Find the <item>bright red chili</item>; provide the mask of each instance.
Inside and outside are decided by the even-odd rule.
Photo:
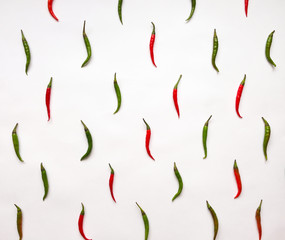
[[[239,108],[240,100],[243,90],[245,83],[246,78],[246,74],[245,73],[244,78],[240,84],[240,85],[237,92],[236,99],[236,104],[235,104],[237,116],[238,115],[241,119],[242,117],[239,112]]]
[[[250,0],[245,0],[245,12],[247,18],[248,8],[248,1]]]
[[[155,33],[156,35],[155,30],[155,26],[153,22],[150,23],[153,25],[153,30],[151,35],[149,47],[150,47],[150,54],[152,62],[155,67],[157,67],[154,60],[154,55],[153,50],[155,39]]]
[[[83,222],[85,213],[84,208],[83,202],[82,204],[81,202],[82,206],[82,210],[79,217],[78,223],[79,231],[82,237],[86,240],[91,240],[93,239],[88,239],[85,235],[83,229]]]
[[[174,87],[173,92],[173,99],[176,111],[177,111],[178,117],[179,119],[180,115],[179,108],[177,97],[177,88],[180,81],[182,77],[182,76],[181,74],[177,82]]]
[[[147,128],[146,135],[146,140],[145,142],[146,150],[150,158],[153,158],[151,159],[155,160],[152,156],[149,148],[149,144],[151,135],[151,130],[149,126],[145,120],[143,118],[144,123],[145,123]]]
[[[51,92],[52,82],[52,78],[51,78],[49,83],[47,87],[46,94],[46,104],[48,116],[48,122],[50,119],[50,100]]]
[[[58,19],[55,15],[52,8],[53,0],[48,0],[48,9],[52,17],[57,21],[58,21]]]
[[[238,189],[238,191],[235,197],[234,196],[235,200],[241,193],[242,189],[242,185],[240,176],[238,167],[235,159],[234,164],[234,168],[233,166],[234,172],[234,173]]]
[[[262,230],[261,219],[260,212],[261,214],[262,199],[260,203],[260,204],[256,211],[256,217],[255,215],[256,219],[257,225],[259,236],[259,240],[261,240],[262,234]]]
[[[109,162],[109,166],[111,170],[111,172],[109,180],[109,186],[111,195],[114,201],[115,202],[116,202],[115,197],[114,199],[113,188],[114,175],[114,171]]]

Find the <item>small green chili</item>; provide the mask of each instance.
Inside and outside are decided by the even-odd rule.
[[[208,128],[209,120],[211,119],[212,115],[208,118],[208,119],[204,125],[203,130],[203,146],[205,155],[203,159],[205,159],[207,156],[207,140]]]
[[[117,108],[115,112],[112,114],[116,114],[119,110],[121,105],[121,94],[119,86],[117,82],[116,76],[116,72],[115,74],[114,79],[114,86],[117,98],[117,103],[118,101],[117,106]]]
[[[215,62],[218,50],[219,43],[218,42],[218,38],[216,33],[216,29],[214,29],[213,44],[212,62],[212,64],[214,68],[218,73],[219,71],[219,69],[217,67]]]
[[[266,45],[265,52],[266,57],[269,63],[273,65],[275,68],[276,66],[276,65],[273,61],[270,56],[270,51],[273,38],[273,35],[275,31],[276,30],[272,31],[269,35],[267,39]]]
[[[196,6],[196,0],[191,0],[192,4],[191,12],[189,16],[186,20],[188,22],[192,17],[194,13]]]
[[[49,189],[49,185],[47,177],[47,174],[45,169],[42,163],[41,164],[41,171],[42,179],[44,187],[44,192],[43,201],[44,201],[48,194]]]
[[[27,41],[24,35],[22,30],[21,29],[22,41],[24,48],[26,56],[26,62],[25,73],[27,74],[31,58],[30,49]]]
[[[208,208],[212,216],[214,224],[214,235],[213,240],[215,240],[218,232],[219,224],[217,216],[214,210],[210,205],[208,202],[209,201],[206,201],[207,205]]]
[[[139,205],[137,202],[136,203],[139,208],[141,212],[145,228],[145,240],[149,239],[148,238],[149,232],[149,223],[148,218],[146,214],[143,210]]]
[[[183,188],[183,182],[180,174],[178,170],[175,161],[174,164],[174,172],[178,181],[179,185],[178,191],[177,192],[172,199],[173,202],[181,193]]]
[[[91,46],[88,38],[85,31],[85,27],[86,21],[84,21],[83,32],[83,37],[85,44],[87,52],[87,57],[85,61],[83,63],[81,67],[83,67],[87,65],[91,57],[91,52],[92,54],[91,47]]]
[[[87,158],[91,152],[93,145],[92,137],[90,132],[89,130],[82,120],[81,121],[82,125],[83,124],[86,136],[88,143],[88,148],[86,152],[82,157],[81,160],[83,160]]]
[[[17,227],[19,238],[19,240],[22,240],[23,236],[22,227],[22,211],[20,207],[19,207],[15,204],[14,204],[17,209]]]
[[[123,25],[122,16],[122,6],[123,0],[119,0],[118,3],[118,13],[121,24]]]
[[[270,137],[271,131],[270,126],[266,120],[262,117],[262,119],[265,125],[265,131],[263,145],[263,150],[266,161],[267,159],[267,147]]]
[[[16,130],[17,130],[18,123],[17,123],[14,128],[12,132],[12,138],[15,152],[18,158],[21,162],[24,162],[21,157],[19,151],[19,142]]]

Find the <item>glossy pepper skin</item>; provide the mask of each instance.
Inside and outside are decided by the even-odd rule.
[[[12,139],[14,147],[15,152],[18,158],[21,162],[24,162],[21,157],[19,151],[19,142],[17,134],[17,131],[18,123],[17,123],[14,128],[12,132]]]
[[[261,240],[262,235],[262,231],[261,218],[260,214],[261,212],[262,200],[261,200],[260,204],[256,211],[255,217],[256,219],[257,227],[259,235],[259,240]]]
[[[208,202],[209,201],[206,201],[207,205],[208,208],[211,214],[213,220],[214,226],[214,235],[213,240],[215,240],[218,232],[219,224],[217,216],[214,210],[210,205]]]
[[[109,165],[111,172],[109,180],[109,185],[110,191],[112,198],[114,200],[115,204],[116,202],[113,192],[113,185],[114,177],[115,173],[111,165],[110,166],[110,162]]]
[[[219,45],[218,40],[217,34],[216,33],[216,29],[214,29],[213,44],[212,60],[212,64],[214,68],[218,73],[219,71],[219,70],[217,66],[216,65],[216,58],[218,50]]]
[[[190,20],[192,17],[195,11],[196,5],[196,0],[191,0],[192,6],[191,11],[189,16],[186,20],[186,22],[190,21]]]
[[[149,232],[149,221],[147,216],[143,209],[141,208],[137,202],[136,203],[136,204],[139,208],[141,212],[145,228],[145,240],[149,239],[148,238]]]
[[[21,29],[22,40],[22,44],[23,42],[24,49],[26,56],[26,61],[25,72],[27,76],[29,74],[27,73],[28,71],[31,59],[30,49],[27,41],[22,30]]]
[[[180,117],[179,104],[178,106],[177,91],[178,85],[182,77],[182,76],[181,74],[177,82],[174,87],[173,92],[173,99],[176,111],[178,115],[178,119]]]
[[[48,194],[49,189],[49,185],[46,171],[42,163],[41,164],[41,171],[42,179],[44,187],[44,192],[43,201],[45,200]]]
[[[271,130],[270,126],[266,120],[262,117],[262,119],[265,125],[265,131],[263,145],[263,150],[266,161],[268,159],[267,156],[267,149],[268,143],[270,138]]]
[[[51,94],[52,82],[52,78],[51,78],[49,83],[47,87],[46,94],[46,103],[48,118],[48,122],[50,119],[50,100]]]
[[[113,114],[115,114],[120,110],[121,104],[121,94],[119,86],[117,82],[116,74],[115,72],[114,79],[114,88],[116,93],[117,99],[117,108]]]
[[[242,118],[242,117],[239,112],[239,106],[241,97],[245,83],[246,79],[246,75],[244,75],[244,78],[240,84],[240,85],[237,92],[236,98],[236,102],[235,106],[237,115],[241,118]]]
[[[151,35],[149,47],[150,47],[150,54],[152,62],[155,67],[157,67],[154,60],[154,54],[153,50],[154,46],[156,33],[155,30],[155,26],[153,22],[151,22],[152,26],[153,26],[153,30]]]
[[[81,68],[87,65],[91,57],[92,52],[91,47],[89,40],[85,31],[85,27],[86,21],[84,21],[83,32],[83,37],[86,48],[87,53],[87,57],[85,61],[83,63],[81,67]]]
[[[151,159],[155,160],[151,154],[149,147],[150,140],[151,136],[151,131],[150,127],[144,119],[143,120],[145,124],[147,129],[146,132],[146,138],[145,142],[146,150],[148,154]]]
[[[238,189],[238,191],[235,197],[234,198],[234,199],[238,198],[242,191],[242,184],[239,171],[236,161],[235,159],[234,163],[234,167],[233,168],[236,181]]]
[[[267,39],[266,45],[265,52],[266,57],[269,63],[275,67],[276,67],[276,65],[271,58],[270,53],[270,51],[273,39],[273,35],[275,31],[276,30],[272,31],[269,35]]]
[[[89,130],[82,120],[81,121],[81,122],[84,127],[84,129],[88,143],[88,148],[86,152],[82,157],[81,160],[83,160],[87,158],[90,154],[92,150],[93,146],[93,142],[91,134]]]
[[[48,9],[52,17],[57,21],[58,21],[58,19],[54,13],[53,10],[52,5],[53,7],[53,0],[48,0]]]
[[[19,207],[15,204],[14,204],[17,209],[17,229],[19,237],[19,240],[22,240],[23,236],[22,225],[22,211],[20,207]]]
[[[248,4],[249,0],[245,0],[245,14],[247,18],[248,12]]]
[[[79,231],[82,237],[86,240],[91,240],[93,239],[88,239],[85,235],[83,228],[83,224],[85,212],[83,203],[81,203],[82,207],[82,208],[79,218],[78,223]]]
[[[183,183],[182,178],[178,170],[175,161],[174,163],[174,172],[179,184],[179,187],[177,192],[172,199],[173,202],[181,193],[183,189]]]
[[[204,125],[203,130],[202,137],[204,152],[205,155],[203,159],[205,159],[207,156],[207,142],[208,126],[209,122],[212,116],[212,114],[208,119]]]
[[[123,25],[122,16],[122,8],[123,0],[118,0],[118,13],[121,24]]]

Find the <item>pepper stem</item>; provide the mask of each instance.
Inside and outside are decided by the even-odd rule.
[[[238,169],[238,167],[235,159],[234,164],[234,169]]]
[[[89,129],[87,127],[81,119],[81,123],[83,124],[85,132],[86,131]]]
[[[51,88],[52,84],[52,76],[48,85],[48,88]]]
[[[86,35],[85,28],[86,20],[84,20],[83,33],[83,35]]]
[[[14,128],[12,132],[14,134],[16,134],[16,130],[18,125],[18,123],[17,123]]]
[[[150,127],[144,119],[143,117],[144,124],[145,123],[148,131],[149,129],[150,131]]]
[[[109,162],[109,166],[111,170],[111,174],[114,174],[114,171],[110,163]]]
[[[80,215],[84,215],[85,213],[83,202],[82,204],[81,202],[82,208]]]
[[[179,83],[182,77],[182,74],[181,74],[177,82],[174,87],[174,89],[177,89]]]
[[[241,85],[243,85],[244,87],[246,79],[246,75],[245,73],[244,78],[240,84]]]
[[[155,32],[155,26],[153,22],[150,23],[154,26],[153,27],[152,35],[153,35],[157,34]]]
[[[205,126],[208,126],[209,120],[211,119],[212,115],[208,118],[208,119],[205,124]]]

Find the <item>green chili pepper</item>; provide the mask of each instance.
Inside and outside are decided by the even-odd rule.
[[[216,33],[216,29],[214,29],[213,45],[212,61],[212,64],[214,68],[218,73],[219,71],[219,69],[217,67],[215,62],[217,53],[218,51],[218,45],[219,47],[218,38]]]
[[[117,97],[117,102],[118,102],[116,111],[112,114],[116,114],[119,110],[121,105],[121,94],[119,86],[117,82],[116,76],[116,72],[114,78],[114,86]]]
[[[208,202],[209,201],[206,201],[207,205],[208,208],[212,216],[214,224],[214,235],[213,240],[215,240],[218,232],[219,224],[217,216],[214,210],[210,205]]]
[[[22,30],[21,29],[22,41],[24,48],[26,56],[26,63],[25,72],[27,75],[27,73],[29,66],[31,58],[29,46],[27,41],[24,35]]]
[[[122,16],[122,6],[123,0],[119,0],[118,3],[118,13],[121,24],[123,25]]]
[[[149,239],[148,238],[149,232],[149,222],[146,214],[143,210],[139,205],[137,202],[136,203],[139,208],[141,212],[145,228],[145,240]]]
[[[174,164],[174,172],[177,178],[179,185],[178,191],[177,192],[172,199],[173,202],[181,193],[183,188],[183,182],[180,174],[178,170],[175,161]]]
[[[275,29],[274,31],[270,33],[267,39],[266,45],[265,52],[266,57],[269,63],[273,65],[275,68],[276,66],[276,65],[273,61],[270,56],[270,51],[273,38],[273,33],[274,35]]]
[[[44,186],[44,192],[43,201],[44,201],[48,194],[49,188],[49,186],[46,172],[45,167],[44,169],[42,162],[41,164],[41,171],[42,179]]]
[[[208,128],[209,120],[211,119],[212,115],[208,118],[208,119],[204,125],[203,130],[203,143],[204,151],[205,155],[203,159],[205,159],[207,156],[207,140]]]
[[[262,119],[265,125],[265,132],[263,144],[263,150],[266,161],[267,159],[267,147],[270,137],[271,131],[270,126],[266,120],[262,117]]]
[[[91,52],[92,54],[91,47],[91,46],[88,38],[85,31],[85,27],[86,21],[84,21],[83,32],[83,37],[85,44],[87,52],[87,57],[85,61],[83,63],[81,67],[83,67],[87,65],[91,57]]]
[[[19,240],[22,240],[23,236],[22,227],[22,211],[20,207],[19,207],[15,204],[14,204],[17,209],[17,227],[19,238]]]
[[[88,148],[86,152],[82,157],[81,160],[83,160],[87,158],[91,152],[93,145],[92,137],[90,132],[89,130],[82,120],[81,121],[82,125],[83,124],[86,136],[88,143]]]
[[[191,0],[192,3],[192,7],[190,15],[186,20],[187,21],[189,21],[192,17],[194,13],[196,6],[196,0]]]
[[[24,162],[21,157],[19,151],[19,142],[16,130],[17,130],[18,123],[17,123],[14,128],[12,132],[12,138],[15,151],[16,154],[18,158],[21,162]]]

